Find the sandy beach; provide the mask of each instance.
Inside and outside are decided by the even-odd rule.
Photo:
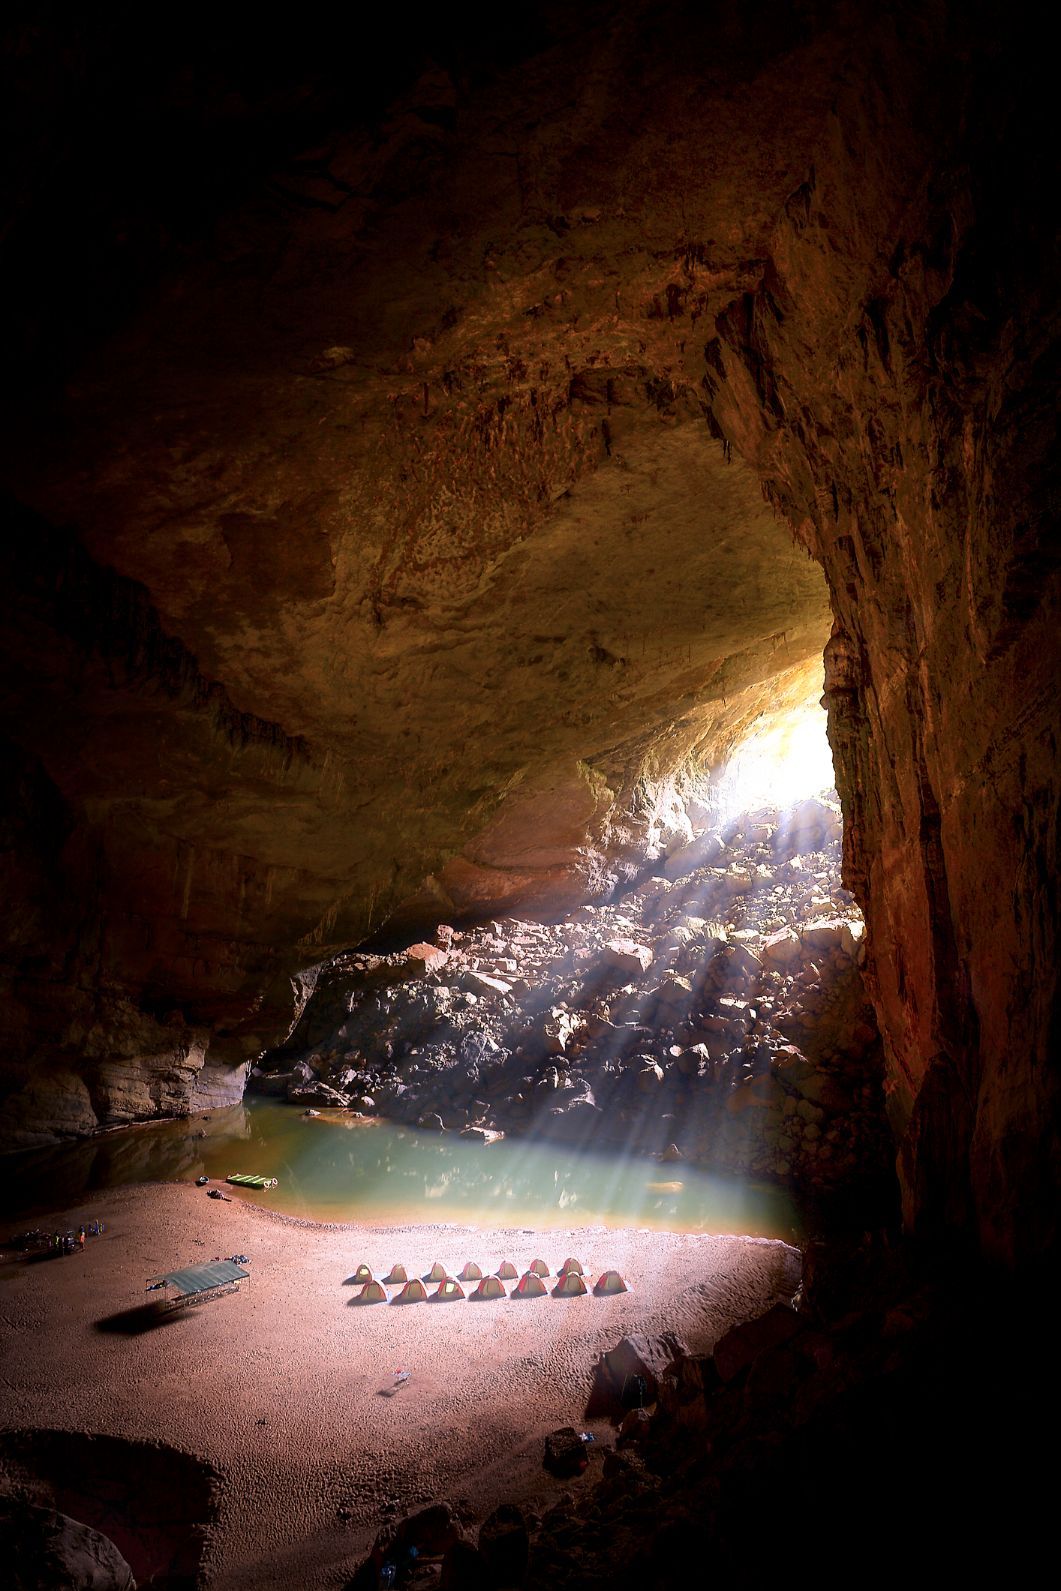
[[[541,1510],[566,1485],[593,1484],[594,1465],[583,1481],[558,1483],[542,1469],[542,1437],[557,1426],[574,1425],[611,1441],[614,1427],[583,1415],[597,1357],[626,1333],[678,1332],[692,1351],[705,1352],[729,1326],[792,1294],[800,1271],[797,1251],[770,1240],[595,1228],[545,1232],[436,1225],[395,1227],[323,1226],[292,1220],[239,1200],[215,1202],[193,1187],[170,1184],[116,1189],[39,1223],[64,1228],[100,1216],[108,1229],[81,1254],[46,1262],[15,1260],[0,1267],[0,1423],[6,1431],[57,1429],[167,1444],[212,1466],[220,1478],[202,1549],[201,1579],[215,1591],[342,1587],[383,1524],[433,1500],[449,1500],[475,1525],[502,1500],[523,1500]],[[570,1253],[581,1260],[590,1276],[616,1265],[632,1286],[618,1297],[358,1307],[349,1277],[363,1261],[381,1278],[396,1261],[422,1275],[436,1259],[455,1274],[469,1258],[489,1272],[507,1258],[521,1271],[539,1254],[554,1271]],[[240,1291],[142,1330],[148,1276],[232,1254],[249,1255],[251,1279]],[[409,1370],[409,1381],[394,1391],[397,1369]]]

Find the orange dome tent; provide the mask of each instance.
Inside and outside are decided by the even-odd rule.
[[[424,1301],[427,1297],[427,1293],[423,1283],[418,1279],[414,1278],[405,1284],[400,1293],[391,1302],[395,1304],[409,1304]]]
[[[448,1273],[439,1261],[435,1261],[430,1270],[423,1278],[424,1281],[437,1282],[441,1282],[448,1279]]]
[[[509,1261],[505,1260],[499,1266],[496,1273],[497,1277],[503,1280],[515,1280],[519,1274],[514,1266]]]
[[[408,1279],[407,1273],[405,1267],[400,1264],[394,1264],[391,1269],[390,1273],[383,1279],[385,1284],[390,1285],[404,1284]]]
[[[528,1271],[520,1280],[510,1296],[514,1299],[524,1299],[544,1296],[547,1292],[541,1277],[532,1271]]]
[[[490,1276],[482,1279],[470,1296],[470,1301],[482,1301],[503,1298],[507,1296],[501,1281],[495,1276]]]
[[[441,1281],[436,1291],[431,1297],[431,1301],[446,1302],[455,1301],[466,1298],[465,1292],[459,1280],[447,1278]]]
[[[574,1273],[580,1276],[584,1275],[584,1270],[582,1264],[575,1258],[570,1257],[565,1260],[558,1273],[561,1277],[570,1273]]]
[[[533,1260],[528,1268],[528,1273],[532,1273],[540,1277],[546,1277],[550,1275],[549,1267],[540,1259]]]
[[[468,1261],[459,1275],[459,1280],[464,1281],[477,1281],[481,1280],[483,1274],[480,1267],[473,1262]]]
[[[582,1276],[576,1272],[570,1271],[562,1275],[553,1291],[553,1297],[571,1297],[585,1295],[588,1291]]]
[[[381,1284],[374,1279],[370,1279],[362,1288],[355,1301],[359,1304],[367,1304],[381,1302],[386,1302],[386,1294]]]
[[[603,1295],[616,1294],[628,1291],[627,1285],[618,1271],[611,1269],[601,1275],[594,1288],[594,1293],[599,1296]]]
[[[366,1283],[373,1280],[373,1274],[369,1266],[365,1263],[360,1263],[353,1274],[353,1281],[356,1283]]]

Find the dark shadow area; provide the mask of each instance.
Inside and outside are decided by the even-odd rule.
[[[124,1336],[137,1336],[168,1325],[186,1317],[186,1311],[168,1309],[155,1302],[149,1302],[102,1318],[94,1323],[93,1330],[100,1334]]]
[[[131,1567],[141,1591],[193,1591],[199,1584],[205,1532],[217,1517],[220,1476],[211,1466],[164,1444],[52,1430],[28,1430],[0,1434],[0,1485],[7,1496],[38,1508],[53,1509],[103,1534],[112,1541]]]

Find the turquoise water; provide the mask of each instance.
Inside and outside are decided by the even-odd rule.
[[[267,1099],[249,1098],[243,1105],[202,1117],[126,1129],[88,1141],[6,1157],[0,1164],[0,1190],[7,1215],[59,1207],[104,1188],[154,1181],[222,1178],[231,1172],[256,1172],[279,1178],[279,1188],[267,1192],[227,1189],[233,1195],[285,1213],[326,1222],[364,1221],[376,1224],[429,1222],[545,1228],[590,1225],[747,1234],[798,1240],[800,1223],[793,1202],[782,1190],[675,1164],[524,1139],[482,1146],[381,1122],[359,1121],[341,1112],[308,1119],[295,1108]]]

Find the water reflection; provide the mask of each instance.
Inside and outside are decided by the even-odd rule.
[[[245,1104],[202,1117],[132,1129],[64,1147],[30,1151],[0,1160],[0,1186],[8,1214],[58,1206],[85,1198],[95,1189],[142,1182],[222,1177],[233,1172],[261,1172],[279,1178],[279,1188],[265,1194],[241,1189],[238,1196],[290,1214],[326,1221],[412,1222],[429,1220],[542,1227],[577,1224],[743,1233],[792,1239],[798,1237],[798,1219],[791,1199],[780,1190],[681,1166],[667,1168],[667,1181],[653,1160],[612,1153],[596,1153],[533,1140],[510,1140],[487,1147],[342,1115],[307,1118],[280,1102],[251,1098]]]

